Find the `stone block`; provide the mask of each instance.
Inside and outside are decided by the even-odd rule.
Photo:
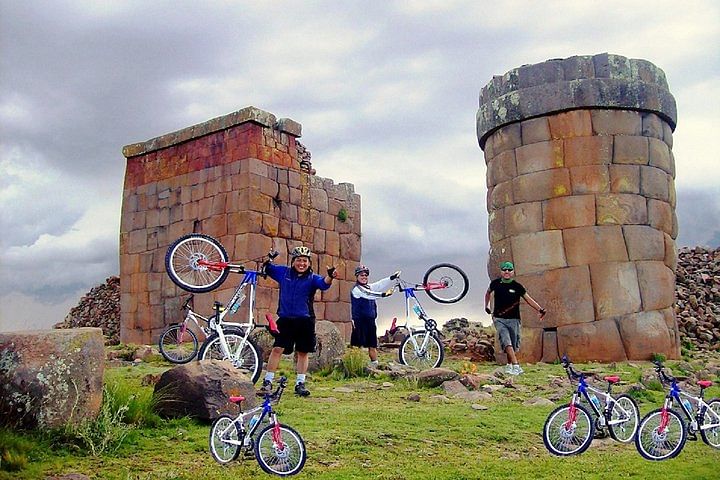
[[[564,168],[537,172],[519,176],[512,180],[512,196],[515,203],[530,202],[540,201],[571,194],[571,184],[568,170]]]
[[[508,150],[490,159],[487,164],[487,186],[490,187],[510,180],[516,176],[517,172],[515,156],[515,150]]]
[[[668,123],[664,122],[663,123],[663,141],[667,144],[670,149],[672,149],[673,145],[673,129]]]
[[[597,221],[598,225],[616,224],[620,225],[631,224],[648,224],[648,206],[644,197],[639,195],[625,194],[612,194],[602,195],[596,195]]]
[[[247,233],[243,234],[235,235],[235,246],[234,250],[235,254],[235,260],[240,261],[248,260],[262,257],[268,253],[273,245],[271,238],[261,234],[253,233]]]
[[[331,231],[327,231],[325,240],[326,246],[326,250],[327,254],[334,256],[340,256],[340,236],[337,232]]]
[[[636,194],[640,193],[640,166],[630,165],[609,165],[610,185],[610,191],[613,193],[629,193]]]
[[[629,260],[635,261],[642,260],[663,260],[665,257],[665,244],[663,232],[651,227],[643,225],[626,225],[622,227],[627,247]]]
[[[514,150],[517,164],[517,174],[521,175],[544,170],[563,167],[563,142],[559,140],[540,142],[522,146]]]
[[[543,353],[543,328],[532,328],[522,324],[521,331],[521,339],[519,351],[517,353],[518,361],[524,363],[534,363],[541,360]],[[499,343],[496,347],[496,351],[500,350]],[[496,343],[498,342],[496,334]]]
[[[521,122],[521,128],[522,144],[527,145],[539,142],[549,141],[551,138],[549,125],[547,117],[543,116],[538,118],[529,119]]]
[[[566,258],[568,265],[586,265],[595,263],[628,261],[628,256],[621,226],[590,226],[566,229],[562,232]]]
[[[634,264],[629,262],[611,262],[606,263],[590,264],[590,275],[593,292],[593,297],[596,319],[603,319],[637,312],[641,310],[641,299],[636,269]]]
[[[665,254],[664,261],[665,265],[669,267],[675,273],[677,269],[678,258],[677,245],[673,238],[667,233],[663,233],[664,240],[665,246]]]
[[[675,316],[673,308],[666,308],[661,311],[667,327],[671,343],[671,350],[667,355],[668,358],[673,359],[680,359],[680,335],[677,320]]]
[[[551,199],[543,202],[543,224],[545,230],[561,229],[591,225],[595,225],[596,221],[595,214],[596,214],[595,199],[594,195],[575,195],[571,196],[561,197]]]
[[[361,257],[361,245],[359,236],[351,233],[352,234],[340,234],[340,255],[343,259],[347,259],[356,261],[360,261]]]
[[[218,215],[214,215],[207,219],[203,219],[200,223],[200,228],[202,232],[217,238],[225,235],[228,233],[227,226],[227,216],[223,214]]]
[[[580,195],[590,193],[606,193],[610,191],[610,179],[608,166],[602,165],[587,165],[583,166],[577,166],[570,169],[571,188],[574,195]]]
[[[564,141],[564,163],[566,167],[572,167],[586,165],[607,165],[612,163],[613,149],[613,137],[609,136],[589,136],[585,137],[569,138]]]
[[[648,199],[647,204],[648,224],[653,227],[671,235],[676,239],[675,226],[675,222],[672,208],[669,203],[663,201],[652,199]]]
[[[492,146],[495,156],[507,150],[514,149],[522,145],[521,126],[519,123],[513,123],[499,129],[491,135],[492,141]]]
[[[663,137],[663,122],[657,114],[648,112],[642,114],[642,136],[655,138],[662,141]]]
[[[658,311],[649,311],[626,316],[617,320],[628,360],[650,360],[654,354],[668,355],[673,353],[674,349],[663,314]]]
[[[589,110],[571,110],[571,111],[555,114],[548,117],[551,139],[561,139],[575,137],[588,136],[592,136],[592,122]]]
[[[545,363],[552,363],[558,361],[561,357],[558,350],[557,331],[543,331],[542,344],[542,356],[541,361]]]
[[[270,237],[276,237],[279,232],[279,219],[277,216],[266,214],[262,214],[262,233]]]
[[[499,266],[502,261],[513,260],[512,249],[511,239],[507,238],[497,242],[491,242],[488,257],[487,270],[490,278],[498,278],[500,275],[500,271]]]
[[[622,110],[596,109],[591,111],[592,124],[593,130],[596,135],[629,135],[638,136],[642,134],[642,121],[641,114],[636,111]]]
[[[501,209],[491,210],[488,215],[488,221],[489,239],[492,244],[506,237],[505,230],[505,208],[499,208]]]
[[[563,326],[557,329],[558,348],[560,352],[567,355],[570,360],[577,363],[594,361],[605,362],[625,361],[627,357],[619,330],[614,319],[607,319],[593,322]]]
[[[640,136],[614,136],[614,142],[613,163],[620,164],[624,164],[647,165],[649,161],[648,138]]]
[[[649,165],[660,169],[673,177],[675,176],[675,170],[674,159],[669,148],[666,143],[655,138],[648,138],[648,145]]]
[[[263,214],[254,211],[244,210],[246,211],[231,212],[227,214],[227,233],[234,235],[245,233],[259,233],[262,231],[263,221]]]
[[[563,246],[562,235],[561,231],[555,230],[519,235],[511,238],[511,245],[516,272],[519,276],[567,266]]]
[[[511,236],[526,233],[538,232],[543,230],[542,205],[540,202],[532,202],[530,203],[521,203],[509,206],[504,209],[504,235]]]
[[[322,212],[328,212],[328,195],[326,191],[322,189],[316,188],[310,188],[310,196],[312,208]]]
[[[488,209],[494,209],[501,208],[514,203],[513,196],[513,181],[507,181],[498,184],[488,191]]]
[[[648,198],[652,198],[666,202],[669,202],[669,175],[662,170],[658,168],[647,166],[640,166],[640,178],[641,194]]]
[[[673,305],[675,298],[675,276],[672,270],[665,265],[663,261],[638,261],[636,265],[641,297],[644,311],[648,311],[664,309]]]
[[[525,301],[521,302],[521,317],[524,325],[532,327],[555,327],[579,323],[591,322],[595,319],[592,298],[592,291],[590,279],[589,267],[587,265],[555,269],[530,275],[517,277],[518,281],[525,287],[531,297],[547,310],[547,314],[541,322],[535,312]]]

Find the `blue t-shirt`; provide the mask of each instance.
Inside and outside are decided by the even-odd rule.
[[[268,276],[279,283],[279,300],[277,313],[279,317],[308,318],[314,318],[313,300],[315,293],[318,289],[323,291],[330,288],[322,276],[315,274],[310,270],[302,274],[289,267],[270,264],[265,268]]]

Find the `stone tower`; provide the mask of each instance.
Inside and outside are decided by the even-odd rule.
[[[499,261],[513,260],[517,278],[549,312],[542,323],[533,310],[522,301],[523,337],[521,355],[526,361],[551,361],[566,353],[573,361],[647,359],[655,352],[676,359],[679,355],[679,336],[673,310],[675,284],[677,221],[675,213],[674,164],[671,135],[676,125],[676,104],[661,70],[648,61],[607,54],[548,60],[543,63],[519,67],[493,79],[482,89],[476,121],[478,139],[486,160],[487,173],[490,251],[488,269],[491,278],[499,277]]]
[[[327,266],[336,265],[339,276],[330,289],[317,295],[315,311],[317,318],[333,321],[347,339],[351,335],[349,293],[354,283],[354,269],[360,259],[360,199],[352,185],[317,177],[309,161],[310,153],[296,140],[301,134],[301,124],[289,119],[278,119],[273,115],[251,106],[236,112],[140,143],[125,146],[122,151],[127,160],[122,206],[120,241],[121,313],[120,337],[123,343],[154,344],[165,325],[182,319],[181,305],[187,293],[176,287],[166,273],[164,264],[167,247],[180,236],[193,232],[207,234],[220,240],[232,261],[241,262],[263,256],[272,248],[281,253],[275,263],[286,263],[291,248],[301,244],[312,248],[312,268],[323,275]],[[242,277],[232,274],[219,289],[209,293],[195,295],[195,311],[210,315],[214,300],[227,301]],[[278,294],[275,282],[261,278],[257,293],[256,321],[264,324],[264,313],[276,311]],[[230,321],[245,321],[246,310],[240,309]]]

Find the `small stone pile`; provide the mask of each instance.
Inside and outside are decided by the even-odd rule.
[[[77,306],[73,307],[63,321],[53,326],[57,329],[85,327],[97,327],[101,328],[106,339],[106,345],[119,345],[120,301],[120,279],[116,275],[106,279],[105,283],[92,288],[86,295],[81,298]]]
[[[471,323],[465,318],[454,318],[444,324],[441,331],[445,337],[445,344],[451,353],[467,357],[473,362],[494,361],[494,333],[493,329],[484,327],[479,323]]]
[[[688,248],[684,247],[679,250],[678,266],[676,273],[676,302],[674,307],[680,333],[680,337],[683,344],[691,343],[699,350],[720,350],[720,248],[712,249],[701,247]]]

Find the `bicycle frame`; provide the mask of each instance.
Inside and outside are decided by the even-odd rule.
[[[396,284],[393,288],[403,293],[405,300],[405,324],[398,327],[404,328],[409,331],[410,340],[414,348],[418,351],[425,351],[429,341],[429,335],[425,335],[423,339],[422,344],[418,344],[413,334],[423,328],[431,335],[438,337],[439,333],[435,320],[430,319],[415,294],[416,291],[431,289],[444,288],[444,285],[438,284],[435,287],[418,284],[411,284],[399,278]],[[423,327],[414,327],[410,324],[411,318],[410,314],[411,310],[424,323]]]
[[[662,409],[662,414],[660,427],[661,431],[668,425],[668,417],[667,410],[673,407],[673,402],[677,402],[688,422],[689,430],[692,433],[718,427],[720,426],[720,416],[709,408],[703,397],[704,392],[704,388],[701,387],[700,395],[696,396],[689,394],[681,389],[676,379],[667,375],[660,369],[656,367],[659,376],[663,383],[669,383],[670,387],[664,401]],[[696,403],[697,407],[694,415],[685,405],[681,397],[684,397]],[[700,424],[706,414],[710,414],[713,419],[712,423]]]

